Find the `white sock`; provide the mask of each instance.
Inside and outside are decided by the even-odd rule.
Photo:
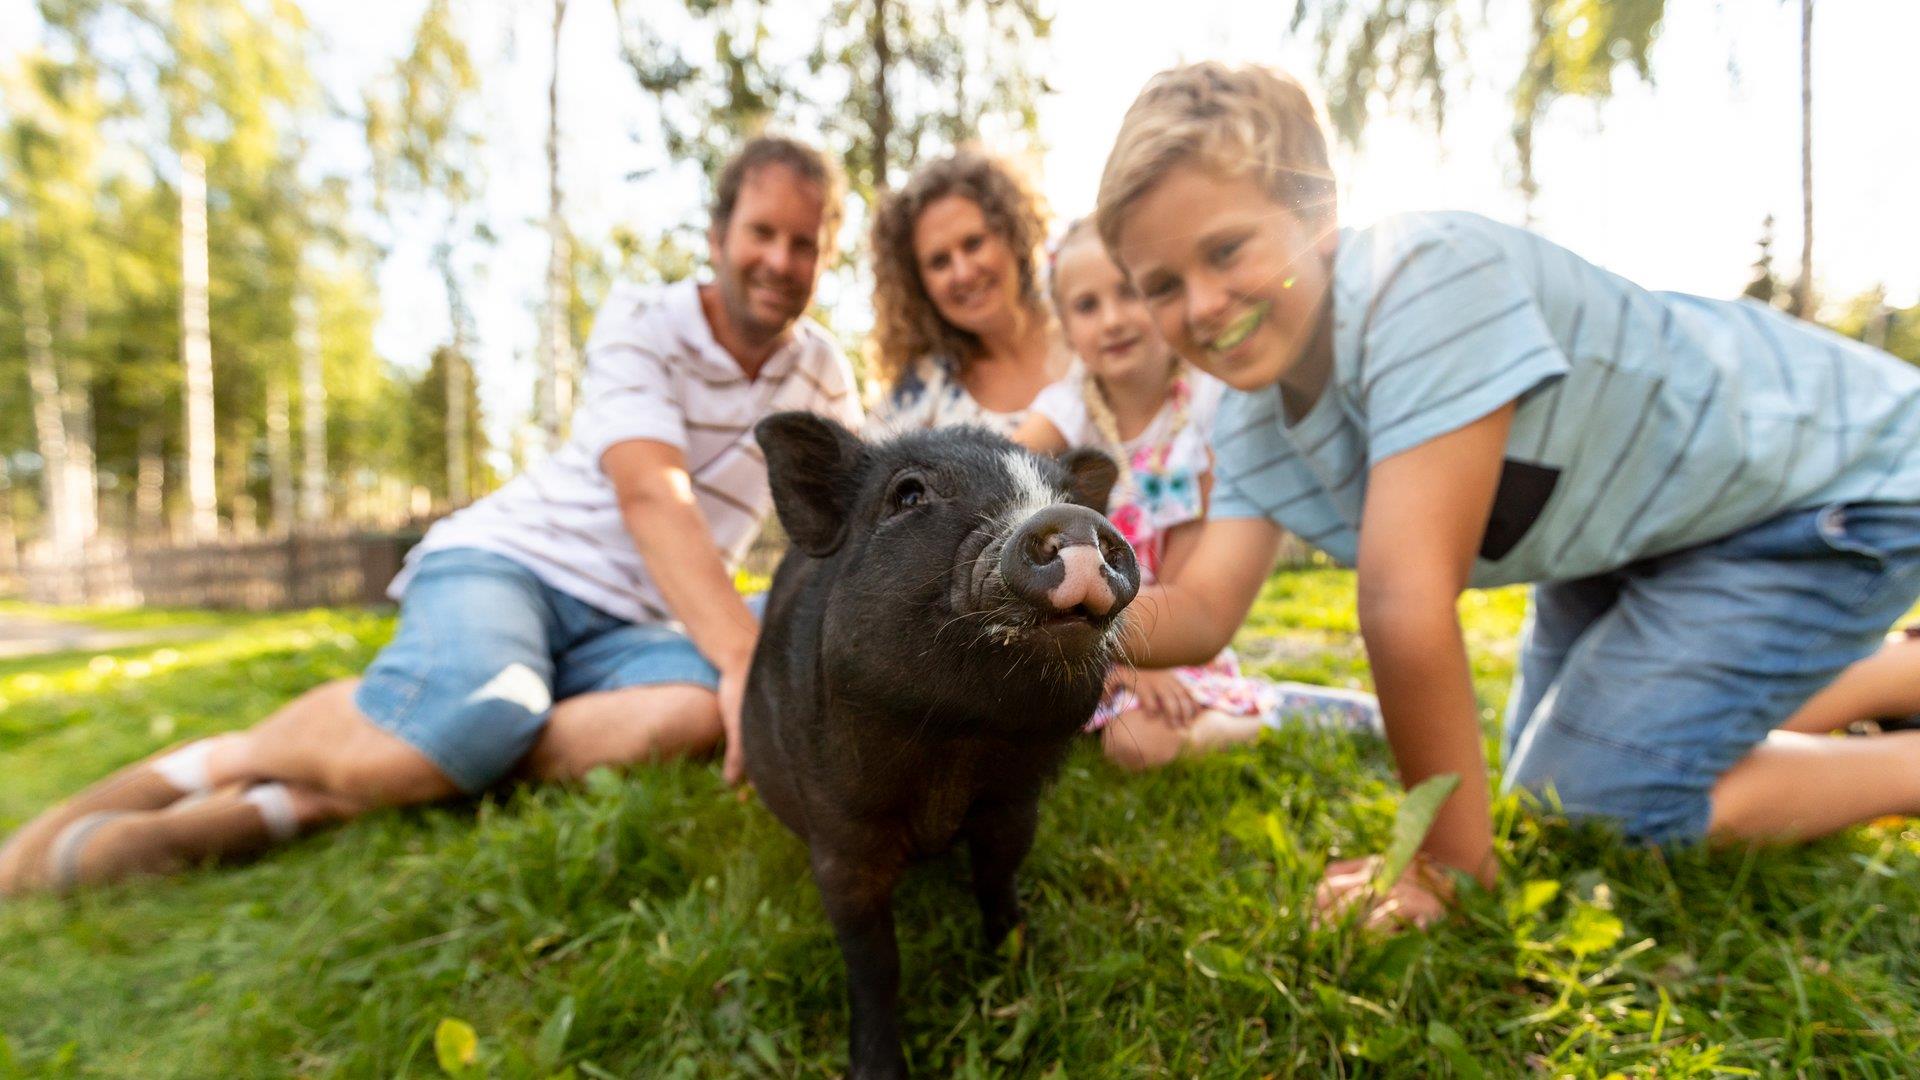
[[[277,841],[285,841],[298,833],[298,824],[289,791],[283,783],[273,782],[251,786],[242,797],[258,809],[271,837]]]
[[[207,759],[215,740],[210,738],[196,741],[156,760],[152,766],[166,781],[186,795],[200,794],[209,791],[212,786],[208,770]]]

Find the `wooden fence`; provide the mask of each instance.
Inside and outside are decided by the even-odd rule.
[[[423,528],[386,532],[316,534],[190,546],[145,546],[114,542],[98,543],[79,561],[56,562],[30,551],[22,561],[14,593],[36,602],[106,606],[200,607],[259,611],[387,603],[385,590]],[[743,568],[754,575],[770,575],[788,544],[776,518],[771,517],[745,557]],[[1312,552],[1290,535],[1282,551],[1281,566],[1309,566]]]
[[[94,545],[82,559],[58,561],[30,554],[22,567],[22,592],[26,599],[48,603],[111,606],[180,606],[266,611],[332,605],[374,604],[385,602],[385,590],[419,533],[411,531],[395,533],[354,533],[307,535],[184,546],[142,546],[110,541]]]

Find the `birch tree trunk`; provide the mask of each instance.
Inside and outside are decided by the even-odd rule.
[[[182,353],[183,357],[190,536],[196,542],[211,541],[219,532],[215,475],[215,428],[208,303],[209,281],[205,163],[197,152],[187,151],[181,154],[182,294]]]
[[[78,557],[77,523],[71,520],[69,457],[64,404],[52,344],[52,334],[46,302],[44,278],[36,245],[28,243],[16,268],[26,348],[28,375],[37,448],[41,458],[42,510],[46,523],[43,532],[54,558],[63,565]]]
[[[4,457],[0,457],[0,579],[12,579],[17,573],[19,564],[17,532],[14,521],[11,465]]]
[[[292,533],[294,525],[295,495],[289,394],[284,378],[270,373],[267,390],[266,415],[271,506],[270,513],[270,530],[277,534]]]
[[[1811,83],[1812,65],[1811,36],[1814,0],[1801,0],[1801,55],[1802,185],[1803,241],[1798,279],[1792,289],[1790,310],[1796,317],[1807,318],[1811,315],[1814,230]]]
[[[456,507],[465,506],[470,491],[467,455],[467,371],[464,358],[464,335],[455,332],[453,352],[445,369],[446,392],[448,400],[448,414],[446,419],[448,467],[448,496],[450,505]]]
[[[67,514],[78,551],[83,555],[99,533],[99,482],[95,456],[94,410],[87,382],[70,362],[60,382],[61,409],[66,439],[66,461],[64,493],[67,501]],[[88,311],[83,287],[67,298],[62,309],[61,334],[71,359],[87,337]]]
[[[467,454],[469,419],[466,406],[468,401],[466,352],[468,345],[467,314],[457,278],[453,269],[450,243],[442,242],[436,250],[436,258],[442,277],[448,305],[452,340],[449,361],[444,367],[446,402],[446,443],[448,500],[452,507],[465,505],[470,490]]]
[[[560,36],[568,0],[554,0],[551,50],[552,68],[549,87],[549,123],[546,143],[550,201],[547,225],[550,243],[545,317],[541,329],[541,377],[539,385],[539,421],[544,437],[544,450],[550,454],[560,446],[573,405],[573,361],[568,319],[571,296],[570,267],[570,241],[564,221],[559,172],[558,90],[560,74]]]
[[[163,438],[158,426],[150,424],[143,427],[140,435],[134,505],[134,517],[138,538],[150,541],[163,535],[165,531],[164,487],[165,467],[163,452]]]
[[[309,528],[318,527],[329,517],[327,463],[327,398],[315,300],[310,292],[303,292],[296,305],[296,345],[300,360],[301,437],[303,453],[301,471],[299,521]]]
[[[872,183],[876,196],[889,192],[889,143],[893,126],[892,104],[888,86],[888,76],[893,57],[887,23],[889,0],[874,0],[871,32],[871,45],[876,62],[873,87],[874,105],[871,122],[872,156]]]

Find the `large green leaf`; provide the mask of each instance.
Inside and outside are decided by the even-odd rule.
[[[1403,874],[1419,849],[1442,805],[1458,786],[1460,779],[1457,774],[1448,773],[1430,777],[1409,791],[1396,814],[1390,841],[1375,879],[1375,887],[1382,894],[1390,890]]]

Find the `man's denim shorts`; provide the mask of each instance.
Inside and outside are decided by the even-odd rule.
[[[631,624],[548,586],[532,572],[509,558],[477,549],[453,548],[427,553],[404,593],[397,635],[365,672],[354,701],[363,714],[423,753],[464,792],[475,793],[498,781],[533,747],[554,701],[589,692],[671,683],[717,688],[718,673],[685,636],[667,626]]]
[[[1920,503],[1850,503],[1786,513],[1717,542],[1638,562],[1606,575],[1534,587],[1505,733],[1505,784],[1537,793],[1574,816],[1616,821],[1632,838],[1658,843],[1702,838],[1710,820],[1710,792],[1718,778],[1846,667],[1870,653],[1920,595]]]

